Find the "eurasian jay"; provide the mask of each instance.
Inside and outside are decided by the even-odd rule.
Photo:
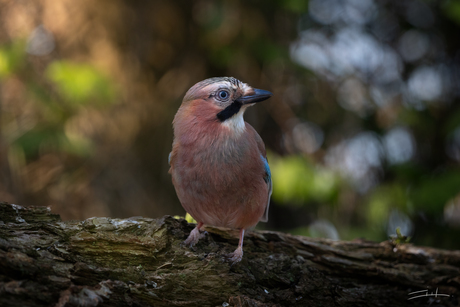
[[[267,222],[269,204],[272,188],[272,181],[264,144],[261,138],[252,126],[243,120],[243,114],[247,108],[272,96],[270,92],[254,88],[232,77],[218,77],[204,80],[196,84],[188,90],[173,121],[174,135],[172,150],[169,156],[170,172],[177,195],[183,207],[198,223],[185,241],[186,245],[193,246],[202,236],[200,230],[204,224],[239,229],[240,231],[238,248],[230,255],[230,261],[234,263],[241,261],[243,254],[243,240],[245,230],[254,226],[260,221]]]

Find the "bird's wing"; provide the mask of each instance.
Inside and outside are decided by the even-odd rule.
[[[268,200],[265,209],[264,213],[260,219],[260,221],[265,222],[269,221],[268,220],[268,214],[270,202],[270,198],[272,193],[272,187],[273,187],[272,183],[271,172],[269,166],[268,161],[266,157],[266,153],[265,146],[262,139],[252,126],[250,124],[246,123],[247,128],[254,137],[256,141],[260,154],[262,160],[263,160],[265,171],[263,178],[266,183],[267,183],[268,189]]]
[[[169,174],[173,174],[173,170],[175,157],[175,152],[173,147],[173,150],[169,153],[168,158],[168,163],[170,167],[168,172]],[[174,182],[174,179],[173,180]]]
[[[265,171],[264,179],[268,186],[268,200],[265,209],[264,213],[260,219],[260,221],[265,222],[269,221],[268,220],[268,213],[270,201],[270,196],[271,198],[273,183],[272,185],[271,172],[268,163],[267,158],[261,155],[261,157],[264,163]]]

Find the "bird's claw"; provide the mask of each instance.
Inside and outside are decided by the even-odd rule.
[[[191,232],[188,237],[181,245],[184,246],[192,247],[202,238],[204,238],[207,233],[207,231],[201,233],[199,229],[195,228],[191,231]]]
[[[227,255],[227,257],[229,261],[233,265],[241,261],[243,257],[243,251],[241,247],[238,247],[234,252]]]

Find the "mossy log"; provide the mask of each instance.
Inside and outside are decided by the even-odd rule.
[[[405,244],[399,245],[389,241],[378,243],[360,240],[349,242],[310,238],[269,231],[249,231],[245,237],[243,261],[234,265],[226,261],[226,255],[234,250],[238,241],[237,231],[207,227],[208,234],[193,248],[182,247],[181,243],[195,226],[169,216],[158,219],[135,217],[126,219],[92,218],[82,221],[63,222],[46,207],[23,207],[0,202],[0,306],[405,306],[409,305],[458,306],[460,289],[460,251],[448,251]],[[415,298],[415,291],[428,296]]]

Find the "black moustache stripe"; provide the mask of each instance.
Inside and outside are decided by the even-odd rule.
[[[223,110],[217,114],[217,118],[222,122],[223,122],[239,112],[242,106],[242,103],[238,101],[235,101],[232,103]]]

